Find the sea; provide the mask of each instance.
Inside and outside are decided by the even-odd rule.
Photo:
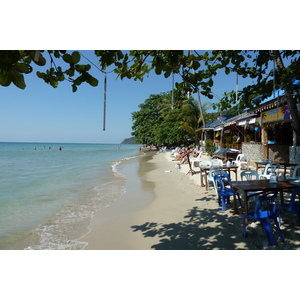
[[[137,144],[82,144],[60,143],[14,143],[0,142],[0,250],[13,250],[18,249],[31,250],[35,249],[58,250],[84,249],[86,243],[77,240],[88,232],[91,219],[97,210],[107,207],[124,195],[126,180],[125,176],[118,171],[118,165],[125,161],[132,159],[143,154]]]

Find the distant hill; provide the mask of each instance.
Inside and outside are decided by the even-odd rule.
[[[136,138],[134,137],[130,137],[132,138],[127,138],[123,140],[121,144],[136,144]]]

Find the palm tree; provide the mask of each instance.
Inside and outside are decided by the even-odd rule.
[[[186,100],[182,106],[181,108],[181,112],[179,116],[179,121],[181,128],[193,135],[198,143],[200,140],[200,138],[196,129],[200,127],[201,122],[203,122],[200,111],[199,106],[196,100],[191,98],[187,100]],[[207,101],[202,107],[203,112],[204,112],[209,108],[211,104]]]

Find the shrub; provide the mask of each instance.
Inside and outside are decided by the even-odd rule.
[[[212,156],[214,151],[214,147],[213,142],[211,139],[206,139],[205,143],[205,147],[206,151],[210,157],[211,156]]]

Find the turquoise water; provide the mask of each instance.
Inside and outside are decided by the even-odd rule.
[[[62,144],[30,143],[0,143],[0,249],[81,249],[84,245],[76,240],[88,231],[90,221],[96,210],[106,207],[123,195],[125,191],[126,178],[116,171],[118,164],[124,160],[140,155],[138,145],[123,145],[119,146],[114,144]]]

